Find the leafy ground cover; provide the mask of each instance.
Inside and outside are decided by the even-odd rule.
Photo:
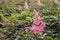
[[[37,3],[37,0],[0,0],[0,40],[60,40],[60,0],[41,0],[41,1]],[[42,34],[41,35],[35,34],[31,31],[28,29],[27,28],[32,26],[34,17],[34,14],[33,9],[36,9],[38,12],[41,20],[46,23],[45,26],[45,28]],[[24,7],[25,1],[28,5],[26,10]]]

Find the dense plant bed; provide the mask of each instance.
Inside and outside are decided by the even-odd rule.
[[[42,0],[39,2],[36,1],[38,0],[0,0],[0,40],[60,40],[60,0]],[[39,16],[41,20],[42,21],[46,24],[45,25],[44,29],[41,34],[39,33],[40,34],[36,34],[32,31],[27,28],[32,27],[34,20],[34,13],[33,9],[37,9],[35,10],[37,11]]]

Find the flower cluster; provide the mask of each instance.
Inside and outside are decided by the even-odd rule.
[[[34,19],[32,27],[28,28],[35,33],[40,34],[38,33],[42,33],[43,29],[44,31],[45,24],[41,21],[37,11],[34,9]]]

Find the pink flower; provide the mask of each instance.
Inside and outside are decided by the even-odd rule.
[[[37,0],[37,5],[42,5],[41,0]]]
[[[34,9],[34,22],[33,23],[38,24],[39,23],[40,19],[40,18],[37,11]],[[38,23],[37,23],[37,22],[38,22]]]
[[[40,32],[41,34],[44,29],[45,25],[40,19],[37,11],[34,9],[34,19],[32,27],[28,28],[35,33],[39,34]]]
[[[24,8],[27,9],[29,7],[26,1],[24,4]]]

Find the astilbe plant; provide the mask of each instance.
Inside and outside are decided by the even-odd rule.
[[[60,12],[59,8],[58,9],[59,5],[58,5],[58,7],[56,8],[56,6],[57,4],[54,6],[53,2],[54,0],[42,0],[40,1],[40,0],[31,0],[30,2],[27,2],[28,0],[18,0],[19,2],[17,3],[17,1],[14,0],[9,0],[9,2],[7,2],[7,4],[2,3],[3,6],[5,7],[0,8],[0,15],[2,15],[1,13],[4,13],[4,14],[0,23],[2,23],[0,25],[2,24],[2,26],[0,27],[0,40],[30,40],[31,39],[31,40],[42,40],[40,39],[41,37],[42,36],[42,38],[43,40],[60,40],[60,32],[59,33],[60,29],[59,29],[60,28],[60,23],[59,22],[60,21],[60,14],[59,14]],[[45,4],[45,7],[44,8],[42,7],[41,9],[40,6],[39,6],[39,8],[38,8],[38,6],[35,5],[38,3],[38,5],[40,5],[44,3]],[[28,25],[28,24],[26,24],[26,23],[29,23],[30,21],[33,18],[33,23],[31,23],[32,25],[29,24],[30,25],[30,27],[29,26],[25,26],[25,24]],[[20,8],[22,8],[22,12],[21,13],[17,13],[15,12],[16,11],[16,7],[20,11]],[[27,6],[27,9],[24,8],[24,5],[23,2],[26,2],[28,6]],[[17,4],[21,5],[21,7],[20,6],[18,8],[16,6],[18,6]],[[33,11],[32,10],[34,9],[34,18],[33,18]],[[44,22],[42,22],[42,20],[46,21],[46,25],[45,24]],[[8,14],[11,13],[11,15],[6,16],[6,14]],[[39,11],[37,12],[34,8],[37,8],[37,10]],[[31,7],[30,10],[26,10],[29,9],[29,6]],[[58,3],[57,1],[59,0],[55,0],[56,3]],[[38,12],[40,13],[38,16]],[[38,34],[42,34],[42,35],[38,35]],[[54,10],[53,7],[55,7]],[[23,7],[25,10],[23,10]],[[25,28],[28,27],[28,29]],[[10,2],[13,1],[12,3]],[[6,0],[4,0],[5,2]],[[39,17],[39,15],[41,16]],[[1,27],[4,26],[4,27]],[[32,3],[30,4],[30,3]],[[1,9],[3,9],[1,10]],[[45,27],[45,26],[47,26]],[[37,34],[35,35],[35,34]],[[3,0],[2,0],[3,1]],[[15,1],[15,2],[14,1]],[[38,2],[37,1],[38,1]],[[1,3],[1,2],[0,2]],[[45,2],[45,3],[44,3]],[[11,4],[10,3],[11,3]],[[16,3],[16,4],[15,4]],[[29,4],[29,5],[28,4]],[[26,7],[26,6],[25,6]],[[39,10],[38,9],[39,9]],[[58,14],[59,14],[59,15]],[[41,20],[42,19],[42,20]],[[58,24],[57,23],[58,23]],[[22,27],[21,26],[22,26]],[[24,26],[24,27],[23,26]],[[46,36],[45,36],[46,35]]]
[[[29,29],[35,33],[40,34],[38,33],[42,33],[43,29],[44,31],[45,24],[41,21],[37,11],[34,9],[34,19],[32,27],[30,28]]]
[[[24,4],[24,9],[27,9],[29,7],[26,1]]]

